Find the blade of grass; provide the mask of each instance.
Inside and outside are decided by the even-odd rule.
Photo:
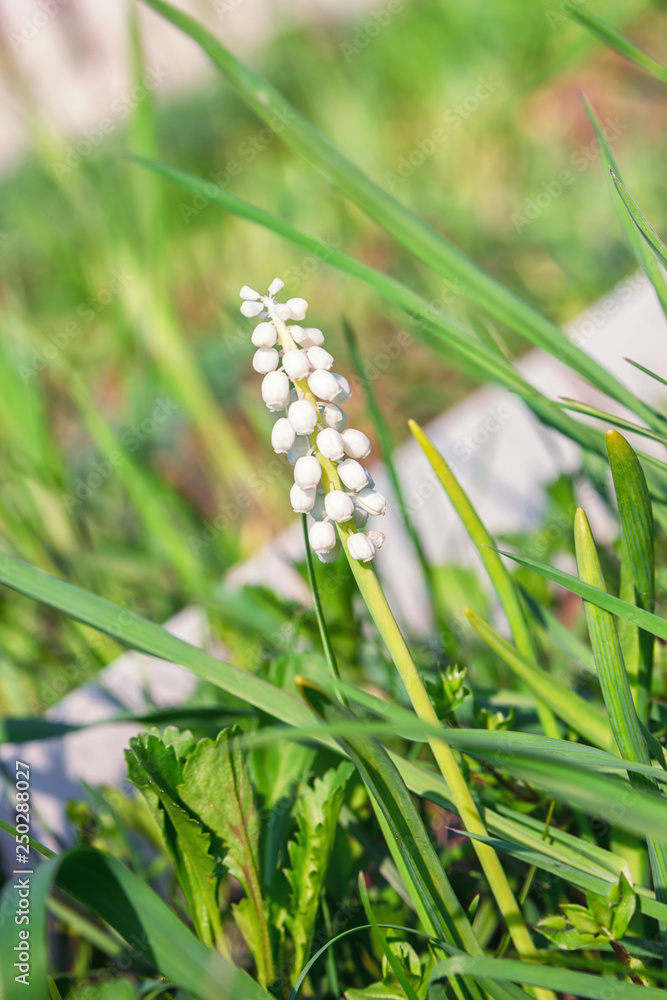
[[[608,612],[584,600],[584,606],[591,644],[596,662],[600,684],[613,734],[621,756],[645,765],[650,765],[651,759],[634,703],[613,616]],[[580,507],[575,516],[575,550],[579,575],[583,581],[601,590],[605,589],[601,568],[589,524],[584,512]],[[662,902],[667,902],[667,849],[664,844],[648,839],[649,858],[656,897]],[[647,778],[630,773],[630,781],[639,788],[651,787],[652,783]],[[640,871],[644,855],[638,847],[637,856],[629,858],[632,871]],[[623,456],[627,463],[627,451]]]
[[[520,298],[479,268],[460,251],[409,211],[398,201],[374,183],[357,167],[322,133],[318,130],[265,78],[249,69],[238,60],[202,25],[187,14],[162,0],[143,0],[146,4],[199,44],[237,93],[270,127],[279,128],[281,137],[335,185],[364,212],[398,240],[401,245],[438,273],[461,284],[465,295],[484,311],[524,334],[530,342],[550,352],[561,360],[566,356],[570,367],[613,398],[626,405],[650,424],[654,417],[653,412],[596,362],[565,337],[561,330]]]
[[[301,514],[307,572],[314,603],[319,632],[325,656],[332,675],[335,681],[340,681],[340,674],[324,614],[314,569],[312,551],[308,534],[308,524],[306,514]],[[344,704],[344,695],[339,695]]]
[[[667,68],[641,49],[612,25],[583,7],[569,9],[570,14],[605,45],[649,74],[663,83],[667,83]]]
[[[631,421],[607,412],[596,407],[562,396],[562,407],[571,411],[594,417],[612,425],[658,442],[667,446],[667,436],[651,429],[636,424]]]
[[[517,646],[523,657],[533,662],[538,670],[533,639],[517,588],[505,565],[495,549],[495,543],[443,456],[438,452],[422,429],[413,419],[408,424],[413,435],[420,445],[477,550],[507,618]],[[558,737],[560,729],[548,704],[535,689],[531,688],[538,697],[538,712],[544,732],[548,735]]]
[[[622,435],[614,431],[609,431],[606,436],[609,457],[629,566],[634,587],[634,602],[647,611],[653,613],[655,605],[655,557],[653,512],[647,484],[642,468],[634,451]],[[633,670],[629,676],[631,690],[639,719],[647,725],[653,666],[653,635],[642,630],[638,636],[638,653],[633,664]]]
[[[399,962],[390,947],[385,936],[374,915],[366,886],[363,872],[359,871],[357,883],[358,890],[364,911],[377,941],[394,975],[404,992],[408,1000],[420,1000],[405,973],[403,965]]]
[[[621,176],[610,146],[600,122],[588,101],[582,98],[585,109],[594,128],[599,145],[600,153],[613,203],[617,209],[622,227],[632,250],[638,262],[653,285],[663,310],[667,316],[667,279],[661,268],[656,265],[655,257],[650,250],[623,205],[619,203],[618,194],[613,180],[614,174],[617,178]]]
[[[649,223],[617,175],[612,169],[611,174],[614,185],[632,221],[654,254],[658,262],[663,268],[667,268],[667,247]]]

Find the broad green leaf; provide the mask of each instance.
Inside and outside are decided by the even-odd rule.
[[[535,662],[535,650],[533,640],[516,585],[495,548],[495,543],[445,459],[435,448],[422,429],[414,420],[409,420],[409,425],[411,432],[420,445],[477,550],[507,618],[517,646],[524,657]],[[547,701],[533,689],[538,698],[538,712],[546,735],[558,737],[560,730]]]
[[[609,431],[606,436],[608,453],[622,526],[624,549],[627,553],[627,562],[634,589],[634,602],[645,610],[653,613],[655,605],[655,555],[653,513],[647,483],[641,466],[632,448],[622,435],[614,431]],[[640,631],[638,637],[637,649],[628,666],[630,686],[639,718],[646,724],[648,719],[648,704],[651,688],[654,639],[650,633]]]
[[[242,885],[248,897],[235,907],[235,917],[257,962],[258,978],[263,985],[270,984],[274,978],[273,953],[266,905],[262,893],[259,854],[260,823],[249,772],[243,754],[233,740],[239,730],[227,729],[221,732],[216,740],[202,739],[187,758],[183,770],[183,778],[178,790],[184,803],[220,840],[225,849],[225,864],[230,872]]]
[[[357,167],[322,133],[318,130],[265,78],[246,67],[202,25],[187,14],[162,0],[144,0],[148,5],[199,44],[237,93],[270,127],[279,130],[281,137],[410,252],[447,279],[456,281],[470,300],[498,320],[521,332],[533,343],[552,353],[561,360],[566,354],[570,366],[599,388],[651,422],[653,415],[648,408],[598,364],[564,336],[561,330],[508,289],[481,270],[460,251],[378,186]]]
[[[503,660],[518,677],[542,700],[551,705],[552,710],[570,726],[596,746],[606,750],[612,750],[614,745],[610,732],[607,718],[593,706],[552,676],[522,655],[515,647],[502,637],[471,609],[466,609],[465,614],[476,631]]]
[[[185,808],[176,788],[183,781],[183,764],[177,757],[173,746],[166,745],[157,735],[145,734],[130,740],[130,747],[126,754],[129,780],[144,792],[153,794],[158,801],[157,817],[167,849],[173,861],[177,877],[198,936],[209,947],[215,947],[229,957],[223,933],[217,890],[216,860],[211,850],[211,835],[190,811]]]
[[[47,935],[47,899],[54,884],[80,901],[114,929],[127,943],[131,954],[144,960],[177,987],[202,1000],[270,1000],[270,995],[245,972],[202,944],[165,904],[149,885],[110,856],[89,848],[78,848],[39,865],[31,877],[31,966],[29,987],[15,982],[14,955],[17,927],[12,921],[6,921],[0,929],[0,980],[3,990],[3,1000],[46,1000],[48,962]],[[16,890],[12,879],[7,883],[0,898],[0,905],[15,909]]]
[[[320,898],[328,872],[329,861],[334,843],[340,810],[343,803],[345,788],[353,770],[352,765],[345,760],[335,768],[329,769],[322,778],[316,778],[313,785],[301,789],[295,809],[297,825],[296,835],[288,844],[289,867],[284,870],[290,886],[290,909],[287,925],[293,941],[295,977],[306,964],[310,956]]]
[[[667,69],[651,56],[640,48],[608,22],[591,12],[583,6],[574,6],[567,11],[605,45],[663,83],[667,83]]]

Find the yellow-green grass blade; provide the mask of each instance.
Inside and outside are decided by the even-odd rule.
[[[584,600],[584,607],[591,644],[596,662],[600,684],[613,734],[621,756],[648,766],[651,759],[632,695],[613,614]],[[583,510],[579,509],[575,516],[575,550],[579,575],[583,581],[601,590],[605,589],[600,563],[587,518]],[[649,857],[656,896],[663,902],[667,900],[667,849],[663,843],[656,843],[648,839]],[[629,775],[632,783],[643,788],[651,784],[645,777]],[[635,867],[639,870],[638,858]]]
[[[241,98],[271,127],[301,155],[333,183],[364,212],[398,240],[401,245],[438,273],[460,285],[464,294],[480,308],[512,328],[519,330],[532,343],[552,353],[613,398],[626,405],[650,424],[653,419],[652,411],[614,377],[568,339],[558,327],[488,274],[376,184],[345,156],[336,145],[310,123],[269,81],[240,62],[201,24],[184,12],[161,0],[143,0],[153,9],[199,44]]]
[[[495,548],[495,543],[445,459],[437,450],[422,429],[414,420],[410,420],[409,425],[411,432],[420,445],[481,557],[484,566],[509,623],[516,645],[523,657],[535,663],[537,669],[534,643],[517,588],[509,572]],[[559,736],[559,727],[547,702],[533,689],[538,698],[538,712],[546,735]]]
[[[638,262],[653,285],[664,312],[667,313],[667,279],[663,271],[657,264],[654,256],[620,200],[613,179],[614,175],[620,179],[621,175],[605,133],[600,122],[588,101],[583,97],[584,107],[594,128],[599,146],[601,158],[613,203],[618,211],[619,218],[627,240]]]
[[[652,505],[646,480],[642,467],[633,449],[623,436],[615,431],[609,431],[606,436],[609,458],[621,521],[624,545],[627,552],[627,561],[634,586],[634,601],[646,611],[653,612],[655,605],[655,549]],[[635,669],[630,675],[630,685],[639,718],[646,724],[648,717],[648,702],[650,698],[654,642],[653,636],[645,631],[640,631],[638,637],[638,655],[634,665]]]
[[[564,409],[590,416],[602,420],[606,423],[649,439],[667,446],[667,436],[652,429],[637,424],[625,418],[609,413],[594,406],[564,397],[560,404]]]
[[[649,74],[663,83],[667,83],[667,69],[654,58],[640,48],[612,25],[580,5],[567,11],[605,45]]]
[[[513,672],[526,684],[539,700],[548,705],[560,718],[592,744],[605,750],[612,751],[614,746],[606,716],[528,658],[522,655],[518,649],[501,636],[476,613],[470,609],[466,609],[465,614],[475,630],[502,659]]]

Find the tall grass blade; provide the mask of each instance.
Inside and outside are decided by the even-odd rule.
[[[667,247],[649,223],[617,175],[612,170],[611,175],[615,187],[632,221],[652,251],[661,267],[667,268]]]
[[[605,45],[649,74],[663,83],[667,83],[667,69],[651,56],[640,48],[605,20],[592,13],[584,7],[572,7],[568,12]]]

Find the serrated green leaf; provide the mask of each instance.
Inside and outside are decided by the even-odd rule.
[[[184,734],[180,740],[174,727],[170,727],[172,743],[165,744],[158,735],[146,734],[130,739],[130,749],[126,751],[129,780],[143,791],[153,793],[159,803],[157,817],[166,847],[173,862],[177,878],[198,936],[209,947],[214,947],[230,958],[222,926],[217,890],[216,860],[211,852],[211,835],[181,801],[176,787],[183,781],[183,762],[178,759],[174,745],[185,747],[191,744],[193,734]]]
[[[185,762],[182,781],[178,788],[181,798],[186,805],[222,843],[226,851],[225,863],[232,875],[239,880],[249,899],[239,912],[239,921],[243,926],[243,932],[256,960],[259,981],[264,985],[272,982],[274,977],[273,952],[266,905],[262,894],[259,857],[259,840],[260,822],[249,772],[243,753],[233,741],[240,731],[236,727],[222,731],[215,741],[207,738],[200,740]]]
[[[294,945],[294,979],[298,976],[310,956],[320,898],[328,872],[328,865],[334,843],[339,815],[348,781],[353,771],[352,765],[344,760],[338,767],[329,769],[321,778],[316,778],[312,786],[305,786],[300,791],[295,810],[297,825],[296,835],[288,844],[289,867],[284,870],[290,886],[290,909],[286,924]]]

